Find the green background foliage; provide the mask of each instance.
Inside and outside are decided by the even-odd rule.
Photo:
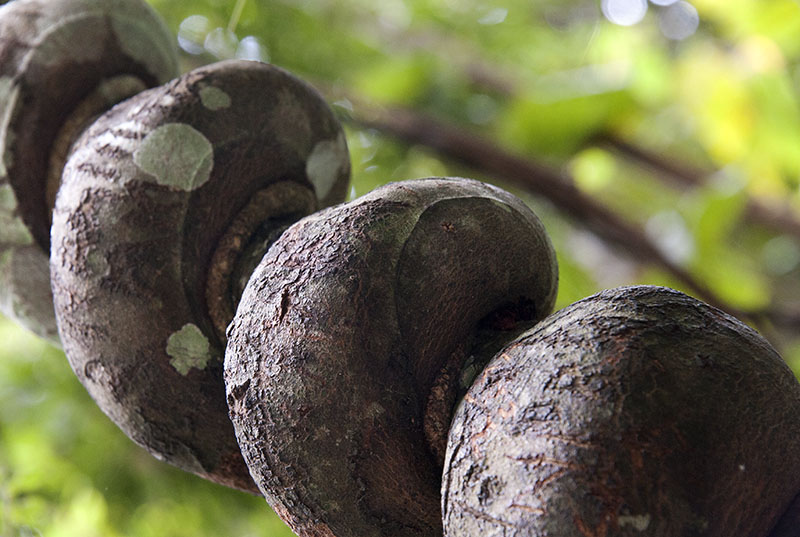
[[[757,325],[797,371],[800,364],[800,330],[791,322],[777,322],[771,312],[795,312],[800,304],[800,245],[797,232],[752,218],[753,203],[766,208],[768,215],[785,214],[800,220],[800,107],[796,90],[800,75],[800,4],[793,0],[695,0],[679,3],[687,14],[696,9],[700,24],[690,36],[677,41],[664,35],[676,7],[650,4],[642,21],[626,27],[606,20],[600,2],[579,0],[252,0],[151,0],[176,36],[181,35],[183,70],[228,57],[257,57],[284,67],[318,85],[344,119],[358,117],[361,104],[403,107],[478,135],[508,151],[556,169],[581,190],[628,221],[729,306],[756,313],[751,319],[770,319]],[[0,318],[0,536],[291,536],[261,499],[213,485],[157,461],[126,439],[99,411],[72,374],[62,353]],[[606,287],[638,283],[665,284],[693,293],[662,267],[625,254],[600,238],[578,217],[568,217],[551,200],[512,188],[536,210],[552,235],[560,261],[559,308]],[[346,123],[353,166],[352,198],[387,182],[434,175],[462,175],[503,184],[503,180],[443,157],[426,144],[401,142],[379,128],[360,128],[358,122]],[[620,149],[623,141],[658,157],[647,166]],[[684,171],[671,172],[657,162],[672,164]]]

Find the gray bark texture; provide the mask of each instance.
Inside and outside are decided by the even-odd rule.
[[[493,359],[460,403],[450,433],[443,485],[444,531],[448,537],[500,536],[573,537],[647,536],[652,537],[766,537],[800,490],[800,387],[791,370],[763,338],[736,319],[678,292],[658,287],[644,286],[605,291],[564,308],[530,330]]]
[[[390,184],[352,202],[308,216],[287,230],[268,252],[248,284],[231,327],[225,363],[228,402],[239,442],[256,482],[275,510],[299,536],[433,536],[441,534],[440,494],[441,466],[430,443],[435,443],[436,428],[425,431],[426,414],[451,413],[460,372],[482,322],[520,315],[532,323],[548,314],[555,299],[557,280],[556,257],[541,222],[521,201],[500,189],[467,179],[435,178]]]
[[[240,453],[227,412],[222,374],[224,336],[214,327],[206,290],[212,275],[231,274],[252,235],[260,238],[257,224],[315,210],[319,204],[343,198],[349,177],[349,162],[341,128],[322,98],[310,87],[280,69],[256,62],[230,61],[193,71],[165,85],[142,93],[116,107],[96,121],[78,141],[66,167],[53,218],[51,272],[58,322],[64,348],[74,371],[101,408],[127,435],[158,457],[191,472],[232,487],[256,491]]]
[[[177,55],[171,34],[157,14],[142,0],[17,0],[0,7],[0,311],[55,344],[58,340],[48,274],[51,205],[46,196],[49,161],[60,132],[76,108],[105,82],[116,77],[128,76],[142,87],[151,87],[177,76]],[[107,109],[129,94],[108,91],[96,95],[97,105]]]

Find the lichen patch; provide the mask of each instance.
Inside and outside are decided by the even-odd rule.
[[[86,257],[87,266],[96,277],[104,277],[110,275],[110,266],[104,252],[98,248],[91,248]]]
[[[143,171],[150,175],[157,184],[188,191],[196,190],[208,181],[213,167],[213,147],[210,141],[201,133],[190,125],[181,123],[171,123],[159,127],[147,135],[133,155],[134,163]]]
[[[318,198],[323,199],[327,196],[339,177],[349,167],[349,156],[345,139],[342,132],[336,139],[319,142],[315,145],[306,163],[306,175],[315,187]]]
[[[651,521],[651,517],[648,513],[643,515],[634,515],[620,516],[617,521],[620,528],[628,527],[628,526],[638,531],[643,531],[647,530]]]
[[[216,111],[230,107],[232,103],[230,96],[222,90],[214,86],[207,86],[202,88],[199,93],[203,106],[212,111]]]
[[[190,323],[185,325],[178,331],[170,335],[167,341],[166,352],[171,357],[170,364],[182,375],[187,375],[192,368],[203,370],[212,358],[209,341],[196,325]]]
[[[107,370],[102,360],[90,360],[85,365],[83,369],[84,376],[88,381],[100,384],[110,385],[113,377],[111,375]]]

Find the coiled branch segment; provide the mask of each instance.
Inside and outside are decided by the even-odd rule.
[[[683,294],[663,288],[646,286],[609,290],[573,304],[540,323],[495,357],[467,394],[456,413],[450,433],[443,488],[445,533],[448,537],[552,535],[582,537],[586,535],[674,537],[678,535],[766,537],[800,489],[800,459],[791,455],[800,452],[800,385],[782,359],[763,338],[736,319]]]
[[[443,369],[451,368],[455,385],[469,348],[480,343],[478,336],[483,320],[512,302],[529,302],[530,323],[542,318],[553,308],[557,277],[555,256],[542,224],[520,200],[497,188],[466,179],[437,178],[391,184],[352,202],[317,213],[290,227],[270,250],[250,280],[230,331],[225,365],[228,402],[239,442],[257,483],[275,509],[299,535],[376,536],[427,536],[441,533],[440,496],[441,467],[423,427],[434,387]]]

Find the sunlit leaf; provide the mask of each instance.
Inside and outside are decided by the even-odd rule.
[[[536,154],[555,155],[563,156],[572,153],[590,137],[607,126],[630,106],[630,97],[623,91],[571,98],[552,100],[540,100],[534,97],[520,98],[510,104],[500,120],[499,129],[502,140],[507,144]]]

